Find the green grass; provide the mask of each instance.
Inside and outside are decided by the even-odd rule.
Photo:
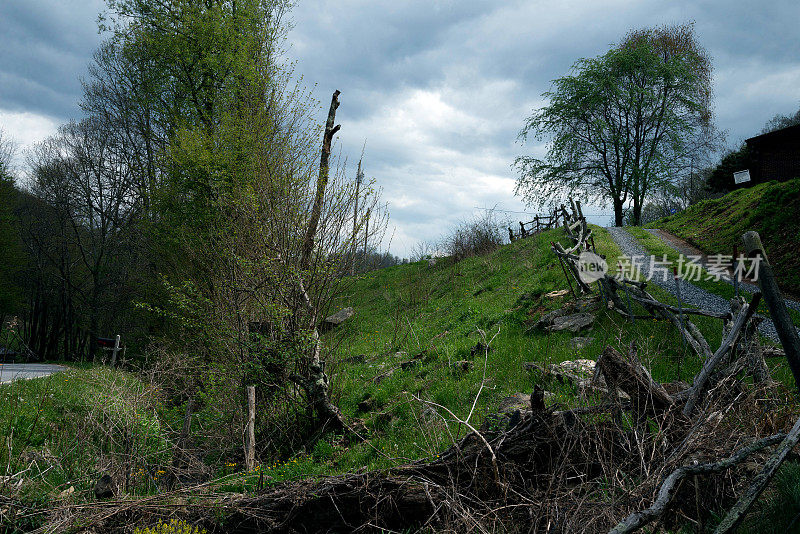
[[[784,182],[772,182],[734,191],[718,199],[701,201],[682,212],[655,222],[650,226],[663,229],[687,241],[707,253],[732,254],[734,245],[738,245],[741,251],[741,237],[746,231],[754,230],[759,232],[770,262],[774,267],[782,288],[796,295],[800,294],[800,216],[800,178]]]
[[[53,499],[84,500],[93,498],[94,482],[111,466],[124,467],[129,476],[126,490],[148,493],[154,490],[159,466],[168,460],[171,451],[160,419],[156,413],[156,394],[133,374],[104,368],[72,369],[43,378],[31,380],[17,380],[0,386],[0,433],[3,437],[0,461],[5,487],[0,489],[31,505],[43,505]],[[41,518],[34,516],[28,519],[34,527]],[[145,470],[149,467],[152,473],[145,478]]]

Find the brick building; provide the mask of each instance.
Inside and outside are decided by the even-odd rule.
[[[749,168],[752,185],[773,180],[782,181],[800,177],[800,125],[795,125],[747,139],[746,143],[751,153],[751,163]]]

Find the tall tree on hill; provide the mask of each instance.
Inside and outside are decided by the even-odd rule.
[[[573,67],[573,73],[555,80],[553,90],[544,94],[550,102],[529,117],[519,135],[523,141],[532,136],[538,139],[549,138],[545,158],[519,156],[514,163],[520,173],[516,191],[531,204],[545,203],[568,192],[613,205],[616,225],[622,225],[624,208],[627,203],[632,204],[634,225],[639,223],[644,201],[652,191],[675,177],[679,169],[687,166],[693,152],[708,148],[714,138],[711,101],[711,60],[698,44],[691,24],[669,27],[643,29],[630,32],[621,43],[602,56],[579,60]]]

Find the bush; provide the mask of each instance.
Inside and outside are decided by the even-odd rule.
[[[496,218],[492,211],[488,211],[485,215],[464,221],[456,226],[447,237],[445,237],[440,248],[449,256],[453,257],[457,261],[472,256],[489,254],[505,243],[504,227]]]

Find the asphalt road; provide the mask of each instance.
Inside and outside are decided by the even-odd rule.
[[[45,377],[55,373],[63,371],[67,369],[66,367],[52,364],[10,364],[0,364],[0,383],[6,383],[18,379],[29,379]]]

